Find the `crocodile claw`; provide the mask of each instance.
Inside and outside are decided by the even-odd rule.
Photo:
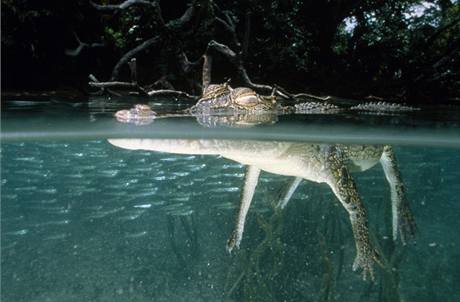
[[[369,274],[371,281],[375,281],[375,275],[373,267],[374,262],[375,262],[380,265],[383,266],[381,262],[379,254],[374,250],[373,249],[369,250],[365,249],[360,251],[359,251],[354,261],[353,266],[353,271],[357,271],[358,269],[362,269],[362,276],[364,281],[366,281]]]
[[[240,244],[242,237],[237,235],[239,234],[237,232],[233,232],[231,236],[227,242],[226,246],[226,250],[230,253],[232,252],[234,248],[239,249]]]

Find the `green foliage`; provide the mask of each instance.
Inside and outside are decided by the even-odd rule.
[[[172,72],[171,78],[179,78],[185,75],[178,75],[177,56],[178,49],[183,49],[191,60],[195,60],[201,56],[210,40],[215,40],[239,51],[230,34],[215,17],[225,18],[221,12],[225,12],[235,23],[238,40],[243,43],[246,33],[248,15],[250,20],[248,51],[244,57],[245,65],[254,81],[280,84],[291,90],[304,90],[308,87],[329,93],[347,96],[373,94],[384,95],[428,96],[458,96],[460,88],[460,21],[460,1],[442,0],[406,0],[374,1],[336,0],[326,1],[304,0],[284,0],[274,1],[252,0],[215,1],[201,0],[161,1],[161,14],[165,23],[177,21],[188,6],[194,5],[196,11],[190,26],[174,33],[166,32],[157,10],[145,5],[134,5],[121,11],[101,12],[95,10],[88,2],[83,0],[72,2],[71,10],[62,2],[45,1],[39,5],[33,1],[23,0],[19,1],[3,0],[2,9],[2,47],[6,47],[7,53],[18,53],[18,59],[30,56],[38,62],[45,62],[49,65],[64,65],[50,63],[56,56],[53,52],[56,47],[56,35],[60,36],[61,48],[54,51],[61,53],[66,49],[75,47],[76,43],[72,33],[76,32],[83,42],[105,42],[108,56],[99,58],[112,64],[119,57],[148,39],[158,35],[162,36],[161,47],[144,54],[147,60],[160,65],[161,74],[150,75],[155,79]],[[223,63],[226,59],[217,57],[213,70],[225,77],[234,77],[231,70]],[[103,0],[94,2],[101,4],[118,4],[122,1]],[[59,34],[50,34],[54,28],[59,28]]]
[[[119,31],[115,31],[115,30],[109,27],[105,27],[105,39],[115,45],[115,47],[123,49],[124,47],[125,49],[126,41],[123,34]]]

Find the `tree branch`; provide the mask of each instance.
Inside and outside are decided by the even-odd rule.
[[[79,55],[83,49],[88,48],[98,48],[106,46],[102,43],[90,43],[92,44],[82,42],[79,38],[77,34],[74,31],[73,33],[75,37],[75,38],[79,44],[75,49],[67,49],[65,50],[65,54],[69,56],[75,57]]]
[[[203,91],[210,85],[211,81],[212,61],[212,56],[206,53],[203,55],[204,61],[203,59],[202,78],[202,89]]]
[[[242,52],[242,56],[243,58],[247,55],[248,51],[250,37],[251,25],[251,16],[249,12],[247,12],[245,16],[245,29],[243,39]]]
[[[104,89],[111,88],[112,88],[133,89],[144,95],[148,94],[145,90],[136,83],[122,82],[115,81],[109,82],[98,82],[92,81],[88,83],[91,87],[95,87]]]
[[[175,32],[179,31],[188,26],[188,24],[193,18],[195,14],[196,10],[194,6],[190,6],[184,13],[182,16],[177,19],[172,20],[167,23],[166,26],[168,30]]]
[[[111,78],[111,82],[112,81],[118,78],[121,67],[128,62],[133,58],[139,53],[149,48],[155,44],[160,40],[160,36],[156,36],[154,37],[149,39],[143,42],[143,43],[132,49],[122,56],[122,57],[115,66],[112,72]]]
[[[172,90],[165,89],[161,90],[153,90],[148,92],[147,94],[150,96],[169,96],[180,97],[184,97],[192,99],[197,99],[198,97],[187,93],[182,91]]]
[[[456,25],[460,22],[460,16],[440,28],[426,40],[425,45],[430,46],[431,46],[434,41],[444,32],[448,30]]]
[[[154,7],[158,5],[157,1],[137,0],[127,0],[122,3],[117,5],[103,5],[97,4],[92,1],[89,1],[92,6],[96,9],[100,11],[106,12],[110,12],[119,10],[123,10],[133,5],[145,5],[152,6]]]

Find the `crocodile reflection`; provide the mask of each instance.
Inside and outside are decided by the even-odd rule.
[[[181,154],[219,155],[225,158],[233,160],[246,166],[245,178],[235,228],[227,244],[228,251],[238,248],[242,239],[246,217],[256,188],[261,171],[282,175],[295,177],[278,203],[281,208],[285,207],[297,187],[303,179],[315,182],[328,184],[332,191],[348,213],[355,241],[356,255],[353,265],[353,269],[362,269],[364,280],[368,274],[373,279],[373,262],[381,263],[380,258],[369,236],[367,214],[350,172],[367,170],[380,162],[391,190],[391,197],[393,221],[393,238],[397,239],[398,232],[403,242],[409,237],[413,236],[415,231],[415,224],[405,196],[405,191],[391,146],[345,145],[334,145],[271,141],[258,141],[202,139],[109,139],[110,143],[120,148],[135,150],[147,150]]]
[[[212,84],[205,88],[202,95],[198,100],[196,104],[184,110],[171,114],[158,114],[145,104],[137,104],[132,108],[128,110],[124,109],[116,112],[115,116],[119,122],[130,123],[138,125],[146,125],[152,123],[155,119],[182,116],[195,117],[199,124],[206,127],[249,127],[262,124],[272,124],[277,122],[279,115],[289,114],[293,113],[300,114],[335,114],[341,112],[357,112],[361,111],[379,113],[398,112],[400,113],[418,110],[417,108],[392,103],[382,102],[372,102],[364,103],[353,106],[340,106],[324,101],[320,102],[316,101],[310,101],[298,103],[291,105],[281,104],[276,98],[276,87],[269,96],[260,95],[250,88],[244,87],[232,88],[227,82],[222,84]]]
[[[126,109],[117,111],[115,114],[117,121],[124,123],[128,123],[136,125],[150,125],[155,119],[162,118],[188,116],[195,117],[197,122],[202,126],[209,128],[222,127],[241,128],[245,128],[263,124],[275,124],[278,120],[278,113],[271,111],[266,111],[254,112],[250,111],[230,112],[227,111],[217,112],[210,114],[199,113],[191,114],[187,112],[176,114],[165,114],[159,115],[151,109],[148,105],[142,104],[137,104],[132,108],[126,111]]]

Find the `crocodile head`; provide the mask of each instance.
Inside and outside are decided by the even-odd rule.
[[[155,119],[157,114],[153,111],[151,109],[148,105],[144,104],[136,104],[134,107],[128,110],[121,110],[116,112],[115,115],[118,121],[125,123],[132,123],[138,125],[144,125],[149,124]]]
[[[239,87],[232,90],[230,96],[231,100],[231,104],[237,109],[246,111],[257,112],[270,111],[276,108],[276,96],[261,96],[251,89],[243,87]]]

